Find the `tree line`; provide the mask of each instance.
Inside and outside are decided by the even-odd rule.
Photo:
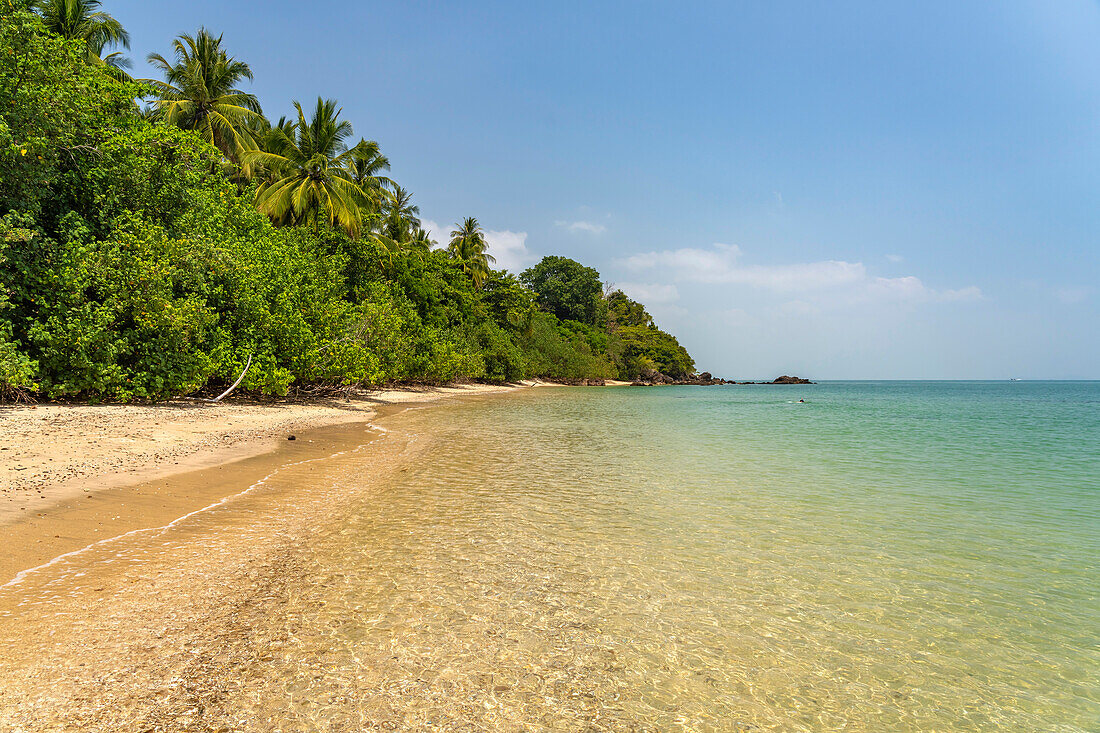
[[[474,216],[457,223],[443,247],[424,230],[411,194],[387,175],[391,165],[376,141],[356,138],[336,101],[319,97],[311,106],[293,102],[293,114],[272,122],[242,85],[253,77],[249,65],[228,54],[221,37],[205,29],[177,37],[168,56],[148,55],[161,79],[135,80],[128,73],[129,34],[96,0],[0,0],[6,7],[0,26],[0,63],[0,397],[39,396],[121,400],[165,398],[229,382],[250,362],[243,388],[278,395],[300,385],[376,385],[401,381],[633,378],[656,370],[680,378],[695,369],[691,358],[673,337],[657,328],[644,306],[603,285],[596,271],[564,257],[548,257],[518,276],[495,268],[484,231]]]

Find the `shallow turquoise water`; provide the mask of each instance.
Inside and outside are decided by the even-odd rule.
[[[38,574],[13,591],[20,601],[0,663],[0,687],[20,703],[0,715],[28,730],[81,729],[164,730],[683,731],[1099,731],[1100,727],[1100,383],[866,383],[771,387],[553,388],[410,409],[379,421],[390,431],[377,443],[286,464],[253,493],[165,532],[123,540]],[[364,440],[363,426],[342,428],[348,447]]]
[[[436,435],[429,454],[380,500],[350,512],[349,523],[320,555],[340,578],[355,577],[334,614],[370,596],[389,633],[409,634],[394,666],[378,674],[405,679],[421,670],[454,669],[463,690],[481,673],[500,683],[493,702],[497,723],[539,720],[648,728],[822,730],[1098,730],[1100,724],[1100,383],[864,383],[785,387],[689,387],[537,390],[505,399],[412,412],[393,421],[396,430]],[[446,704],[406,691],[408,710],[461,721]],[[364,630],[351,647],[393,650],[393,637]],[[439,636],[439,629],[458,627],[474,633]]]

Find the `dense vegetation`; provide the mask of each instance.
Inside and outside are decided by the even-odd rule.
[[[673,337],[657,329],[645,308],[618,291],[607,293],[596,271],[566,258],[549,257],[519,276],[492,269],[483,230],[474,217],[459,223],[444,247],[430,240],[409,193],[385,176],[390,164],[374,141],[354,140],[352,127],[332,99],[293,105],[293,116],[269,122],[256,98],[239,88],[252,71],[223,48],[221,38],[204,30],[178,38],[169,57],[150,55],[162,80],[130,80],[126,59],[105,50],[130,43],[125,30],[91,0],[0,0],[0,198],[0,398],[32,394],[118,400],[163,398],[234,380],[251,358],[243,388],[278,395],[300,384],[371,385],[400,381],[632,378],[653,369],[678,377],[694,370],[692,359]]]

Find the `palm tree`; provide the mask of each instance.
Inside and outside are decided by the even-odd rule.
[[[423,252],[427,252],[437,245],[436,240],[431,239],[430,233],[417,224],[411,234],[410,243],[412,247]]]
[[[129,50],[130,44],[129,34],[113,16],[99,10],[102,0],[41,0],[31,5],[39,10],[46,29],[66,39],[84,41],[87,47],[88,61],[94,64],[103,64],[111,75],[121,80],[131,79],[123,69],[131,67],[131,62],[118,51],[103,56],[104,49],[111,46],[121,46]]]
[[[395,185],[393,181],[381,173],[390,169],[390,163],[387,157],[381,153],[378,143],[374,141],[362,140],[352,150],[353,154],[347,165],[351,178],[364,192],[370,200],[372,212],[376,212],[381,205],[387,189]]]
[[[295,124],[283,116],[274,125],[265,117],[261,116],[247,122],[248,133],[256,150],[272,153],[281,153],[285,151],[285,146],[282,141],[293,136]],[[273,179],[274,172],[266,168],[257,161],[247,156],[243,156],[239,166],[239,172],[241,179],[249,181],[257,178],[269,181]]]
[[[411,203],[412,194],[399,185],[395,184],[383,200],[382,209],[384,216],[384,226],[385,234],[399,242],[408,242],[412,235],[412,229],[420,227],[419,212],[419,207]]]
[[[311,220],[316,230],[322,217],[330,225],[343,227],[351,237],[359,237],[362,221],[362,208],[368,200],[367,194],[353,179],[348,167],[355,154],[354,149],[348,149],[345,141],[352,133],[351,123],[338,119],[340,112],[335,101],[319,99],[311,120],[307,122],[300,103],[294,102],[298,117],[298,123],[272,128],[272,143],[268,150],[254,150],[246,152],[243,159],[246,165],[260,164],[270,171],[270,179],[261,184],[256,195],[257,208],[280,224],[301,224]]]
[[[255,96],[235,87],[243,80],[252,80],[253,76],[249,66],[228,55],[221,45],[222,36],[215,37],[204,28],[200,28],[196,36],[182,35],[173,42],[175,61],[171,63],[159,54],[149,54],[148,61],[164,73],[164,81],[149,80],[159,98],[153,101],[154,116],[186,129],[196,130],[234,163],[240,162],[243,153],[256,145],[248,126],[261,118],[260,104]]]
[[[476,288],[480,289],[488,276],[489,264],[496,262],[495,258],[487,252],[488,245],[485,239],[483,230],[476,218],[468,217],[460,224],[455,225],[457,229],[451,232],[451,237],[448,250],[451,256],[459,262],[464,273],[470,276]]]

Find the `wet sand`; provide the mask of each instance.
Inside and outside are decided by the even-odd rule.
[[[484,395],[510,391],[518,387],[474,384],[435,388],[406,388],[365,392],[348,401],[333,401],[317,404],[286,402],[268,404],[175,402],[153,405],[52,405],[0,407],[0,542],[6,549],[0,556],[0,586],[19,572],[94,542],[145,527],[157,527],[225,498],[235,486],[248,485],[277,465],[305,453],[317,454],[331,446],[333,433],[322,428],[368,422],[388,406],[424,402],[450,397]]]
[[[389,439],[384,430],[364,423],[312,429],[265,455],[133,487],[103,490],[87,500],[90,506],[59,506],[34,522],[16,523],[0,530],[22,557],[31,557],[22,545],[51,526],[68,528],[71,539],[108,528],[110,536],[0,585],[0,730],[177,731],[232,730],[247,720],[250,729],[267,730],[253,711],[221,708],[223,703],[248,685],[265,683],[274,653],[289,639],[287,630],[263,628],[261,619],[278,618],[289,597],[311,583],[303,539],[353,496],[362,497],[378,489],[416,458],[417,448],[405,438]],[[321,476],[342,464],[356,466],[355,485],[334,484]],[[180,507],[211,501],[214,505],[182,518]],[[109,514],[125,506],[146,511],[137,518]],[[408,406],[380,407],[379,419]],[[157,494],[167,497],[164,506],[158,505]]]
[[[173,731],[272,730],[278,710],[246,707],[245,702],[298,693],[280,688],[287,678],[273,671],[273,660],[296,638],[295,617],[287,610],[315,581],[308,540],[316,528],[336,525],[349,503],[366,501],[413,467],[436,443],[433,431],[391,433],[379,423],[444,395],[468,402],[497,398],[514,388],[431,391],[355,413],[360,421],[301,430],[260,455],[130,485],[98,488],[0,526],[7,572],[0,586],[0,731]],[[295,685],[322,679],[324,659],[319,657],[314,668],[294,671]]]

